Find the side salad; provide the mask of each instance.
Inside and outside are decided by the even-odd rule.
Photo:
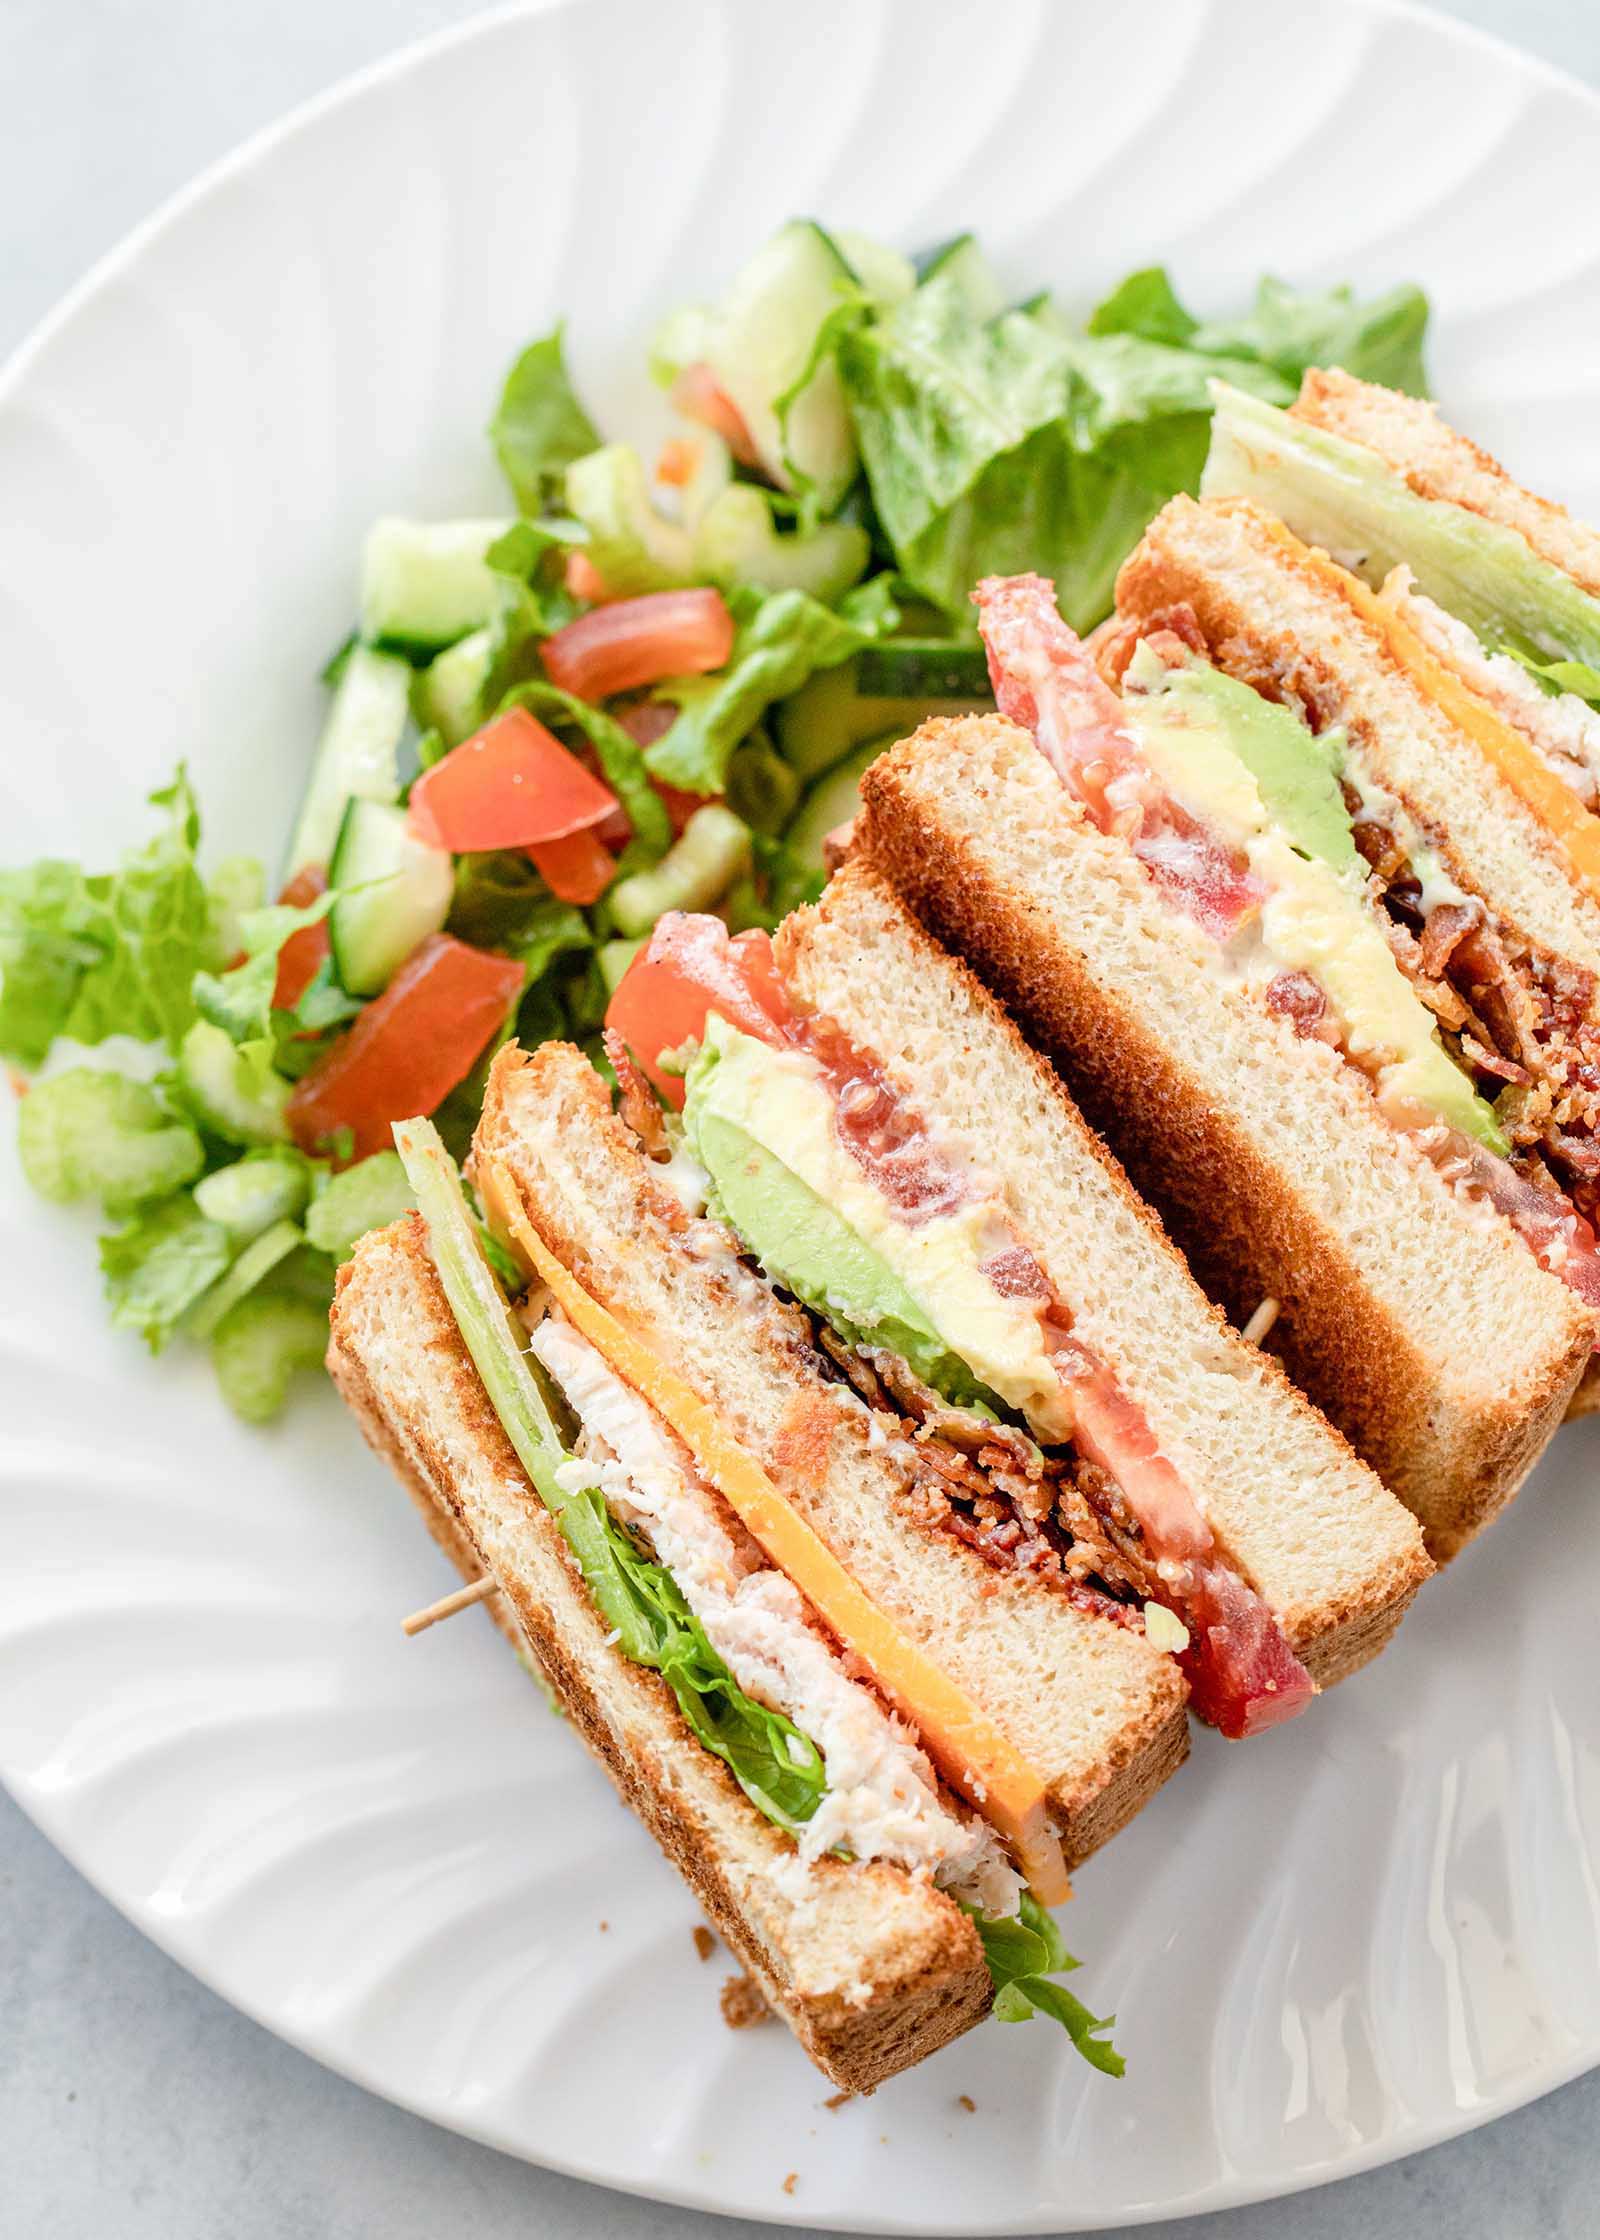
[[[1214,377],[1283,404],[1313,362],[1421,392],[1426,299],[1408,286],[1369,301],[1263,281],[1253,310],[1233,323],[1196,320],[1158,268],[1134,273],[1077,327],[1041,292],[1017,302],[967,235],[914,262],[880,243],[797,219],[758,251],[715,304],[679,311],[657,331],[649,360],[679,419],[654,459],[626,440],[603,441],[569,380],[560,328],[528,345],[510,370],[488,431],[510,492],[503,517],[374,523],[361,556],[357,625],[324,669],[329,705],[294,828],[274,878],[243,856],[200,868],[200,811],[184,769],[153,798],[155,834],[108,873],[52,858],[0,874],[0,1045],[18,1092],[21,1166],[45,1198],[95,1201],[110,1220],[99,1251],[111,1318],[159,1349],[177,1335],[208,1346],[226,1400],[252,1422],[279,1410],[297,1370],[321,1365],[334,1272],[362,1234],[414,1202],[390,1136],[394,1121],[429,1114],[458,1153],[472,1131],[488,1060],[505,1039],[574,1038],[604,1067],[599,1034],[610,992],[664,910],[716,910],[733,929],[771,925],[821,888],[823,839],[853,813],[858,776],[881,748],[932,713],[987,704],[988,683],[967,594],[981,575],[1040,570],[1080,631],[1108,611],[1117,565],[1166,498],[1199,482]]]

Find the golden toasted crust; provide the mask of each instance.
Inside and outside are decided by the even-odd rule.
[[[1591,1360],[1580,1379],[1566,1412],[1566,1420],[1572,1421],[1600,1411],[1600,1361]]]
[[[491,1072],[475,1148],[505,1165],[543,1242],[623,1322],[645,1329],[678,1373],[712,1403],[863,1585],[971,1691],[984,1709],[1047,1773],[1069,1867],[1078,1865],[1131,1819],[1188,1754],[1185,1687],[1175,1666],[1118,1625],[1073,1610],[1041,1582],[991,1570],[972,1552],[899,1507],[897,1471],[820,1374],[806,1317],[743,1271],[732,1250],[703,1250],[710,1223],[686,1240],[684,1216],[611,1106],[593,1067],[571,1046],[547,1043],[529,1055],[504,1051]],[[821,1401],[829,1421],[828,1471],[796,1469],[812,1452],[813,1404]],[[783,1392],[783,1424],[773,1433],[772,1396]],[[1033,1670],[1054,1678],[1046,1696],[1031,1683]],[[728,1332],[738,1331],[740,1360],[728,1360]],[[984,1656],[991,1637],[1006,1670]]]
[[[466,1353],[433,1266],[420,1215],[367,1236],[339,1275],[328,1360],[331,1375],[375,1450],[394,1465],[438,1539],[470,1578],[494,1571],[503,1629],[532,1655],[575,1727],[693,1890],[706,1914],[829,2079],[846,2091],[865,2092],[983,2019],[993,1993],[974,1926],[949,1899],[896,1867],[824,1861],[813,1867],[810,1906],[827,1927],[830,1910],[855,1917],[835,1937],[868,1922],[854,1981],[817,1990],[795,1980],[796,1957],[758,1927],[745,1888],[769,1875],[791,1847],[741,1794],[724,1767],[693,1739],[661,1678],[616,1656],[553,1520],[527,1482]],[[478,1473],[519,1497],[517,1561],[501,1545],[492,1563],[476,1536],[473,1476]],[[893,1936],[881,1936],[872,1916],[879,1910],[893,1916]],[[803,1920],[794,1930],[797,1949],[808,1932]]]
[[[1511,477],[1498,461],[1443,420],[1434,404],[1355,379],[1340,370],[1310,369],[1290,415],[1377,452],[1419,497],[1449,502],[1520,534],[1533,551],[1573,578],[1583,589],[1600,596],[1600,534],[1555,502],[1533,495]]]
[[[1432,1558],[1446,1560],[1510,1497],[1559,1421],[1588,1351],[1588,1329],[1549,1282],[1553,1341],[1542,1369],[1520,1390],[1461,1399],[1442,1388],[1441,1368],[1400,1318],[1382,1309],[1355,1263],[1335,1209],[1310,1202],[1292,1166],[1265,1153],[1247,1118],[1215,1094],[1209,1054],[1156,1033],[1138,1004],[1093,971],[1052,908],[1004,865],[1005,784],[997,765],[982,837],[953,813],[944,762],[950,744],[984,762],[1010,727],[984,717],[956,725],[934,723],[878,761],[865,776],[857,844],[888,873],[937,937],[966,957],[1061,1067],[1078,1102],[1120,1155],[1136,1186],[1156,1202],[1202,1283],[1239,1323],[1268,1295],[1282,1308],[1273,1342],[1289,1371],[1422,1522]],[[1061,850],[1062,891],[1076,894],[1071,853],[1090,846],[1077,822],[1065,816],[1049,837]],[[1362,1627],[1356,1620],[1348,1654],[1359,1654]],[[1082,908],[1104,906],[1086,887]]]

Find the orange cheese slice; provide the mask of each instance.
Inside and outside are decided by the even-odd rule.
[[[1058,1836],[1052,1824],[1045,1781],[1000,1731],[861,1588],[752,1455],[724,1430],[712,1409],[648,1346],[621,1325],[552,1254],[526,1217],[511,1177],[500,1163],[479,1155],[476,1179],[494,1230],[529,1274],[544,1283],[568,1318],[622,1380],[644,1398],[687,1448],[704,1477],[719,1491],[776,1567],[785,1573],[841,1642],[861,1659],[883,1693],[912,1727],[946,1779],[998,1829],[1041,1903],[1056,1905],[1072,1895]]]
[[[1381,636],[1395,661],[1458,728],[1466,733],[1560,846],[1575,877],[1593,899],[1600,903],[1600,819],[1586,810],[1574,792],[1546,766],[1527,739],[1483,700],[1423,641],[1391,603],[1320,551],[1305,547],[1279,524],[1273,531]]]

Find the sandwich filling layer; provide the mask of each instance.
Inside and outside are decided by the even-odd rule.
[[[610,1015],[619,1073],[630,1073],[624,1043],[684,1114],[689,1146],[708,1174],[711,1200],[768,1276],[820,1318],[819,1349],[868,1403],[927,1459],[925,1522],[952,1531],[995,1563],[1036,1570],[1108,1617],[1139,1624],[1180,1657],[1197,1709],[1229,1734],[1251,1733],[1304,1707],[1313,1686],[1262,1599],[1222,1554],[1191,1488],[1109,1366],[1075,1336],[1070,1313],[1017,1228],[1000,1187],[949,1128],[936,1130],[874,1054],[793,1002],[765,935],[729,936],[715,919],[664,919],[620,987]],[[629,1087],[624,1107],[647,1130],[642,1084]]]
[[[1360,792],[1346,777],[1338,734],[1315,736],[1299,718],[1211,667],[1188,609],[1118,626],[1098,642],[1099,665],[1059,616],[1050,584],[1032,577],[988,580],[975,593],[999,707],[1027,729],[1098,830],[1122,838],[1188,924],[1198,962],[1237,984],[1302,1038],[1328,1044],[1366,1080],[1384,1117],[1465,1201],[1503,1215],[1542,1264],[1600,1307],[1600,1261],[1587,1209],[1555,1175],[1527,1136],[1536,1107],[1506,1093],[1536,1080],[1523,1051],[1503,1047],[1520,1026],[1523,1046],[1538,1043],[1541,1072],[1563,1071],[1541,1118],[1576,1110],[1565,1078],[1585,1088],[1588,1057],[1572,1006],[1593,992],[1571,988],[1541,960],[1507,958],[1481,905],[1450,883],[1389,797]],[[1246,898],[1223,917],[1194,883],[1198,865],[1228,864],[1231,894]],[[1178,826],[1203,836],[1183,852],[1184,881],[1174,881],[1161,837]],[[1450,959],[1478,996],[1474,1008],[1449,975]]]

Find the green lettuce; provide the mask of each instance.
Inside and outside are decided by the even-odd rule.
[[[184,1192],[158,1202],[100,1241],[100,1258],[113,1325],[139,1330],[154,1353],[162,1348],[183,1316],[227,1269],[235,1253],[227,1231],[201,1213],[190,1194]]]
[[[112,1071],[72,1068],[34,1084],[18,1106],[18,1151],[24,1174],[32,1187],[47,1199],[63,1203],[91,1196],[115,1214],[179,1189],[199,1176],[205,1163],[199,1133],[175,1116],[153,1088]]]
[[[1163,273],[1136,274],[1102,305],[1083,335],[1025,308],[978,321],[956,276],[937,273],[884,316],[848,326],[837,339],[839,365],[879,521],[904,576],[960,630],[970,630],[969,590],[985,574],[1035,569],[1054,578],[1062,610],[1077,629],[1088,629],[1109,610],[1117,568],[1154,514],[1175,492],[1196,489],[1207,450],[1213,375],[1279,403],[1289,401],[1304,365],[1339,354],[1352,371],[1384,379],[1421,377],[1417,345],[1426,302],[1411,290],[1363,307],[1345,291],[1299,297],[1279,283],[1265,283],[1252,316],[1232,325],[1201,326],[1184,311]]]
[[[245,958],[221,975],[203,971],[195,975],[191,991],[198,1016],[223,1029],[236,1044],[269,1036],[272,1026],[272,998],[276,981],[279,952],[291,935],[323,920],[337,899],[337,890],[328,890],[305,907],[276,904],[244,912],[237,921],[237,938]]]
[[[517,358],[506,380],[489,432],[498,460],[512,488],[521,513],[538,514],[559,489],[567,465],[599,446],[600,438],[572,388],[565,365],[562,327],[558,325],[550,334],[531,343]]]
[[[1584,661],[1564,659],[1545,661],[1515,645],[1507,644],[1491,650],[1500,651],[1521,664],[1551,697],[1570,693],[1600,708],[1600,667]]]
[[[200,822],[186,773],[181,767],[172,784],[150,796],[152,805],[168,812],[162,831],[143,848],[130,853],[116,872],[88,875],[68,860],[50,859],[0,874],[0,1054],[27,1066],[41,1064],[58,1035],[92,1044],[118,1033],[177,1046],[194,1017],[193,976],[222,962],[219,931],[235,890],[232,880],[220,901],[212,896],[195,862]]]
[[[1029,1892],[1023,1892],[1018,1916],[990,1917],[967,1905],[982,1942],[986,1963],[997,1990],[992,2013],[1000,2022],[1024,2022],[1038,2011],[1064,2027],[1081,2057],[1101,2072],[1118,2078],[1125,2074],[1125,2061],[1106,2036],[1116,2017],[1099,2018],[1053,1978],[1080,1965],[1067,1950],[1052,1916]]]
[[[749,591],[729,597],[738,626],[728,667],[710,676],[669,680],[656,687],[656,697],[674,702],[680,711],[669,729],[643,752],[648,769],[668,784],[704,795],[723,791],[731,754],[773,703],[798,689],[814,673],[837,665],[893,630],[899,619],[890,577],[880,576],[850,591],[832,608],[795,589],[764,596]]]

